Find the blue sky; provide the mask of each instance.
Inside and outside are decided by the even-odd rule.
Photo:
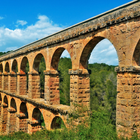
[[[83,0],[72,0],[68,1],[60,0],[27,0],[22,1],[16,0],[5,0],[0,2],[0,51],[6,51],[13,50],[39,39],[53,33],[68,27],[80,22],[97,15],[112,9],[128,2],[131,0],[119,0],[115,1],[107,0],[106,1],[102,0],[98,1],[90,0],[87,1]],[[102,63],[106,63],[112,65],[117,65],[118,63],[117,56],[114,48],[108,40],[104,40],[98,44],[93,51],[89,60],[89,63],[93,63],[95,62]],[[69,56],[65,51],[62,56]]]

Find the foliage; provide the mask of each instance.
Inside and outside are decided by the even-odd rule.
[[[70,75],[68,74],[68,70],[72,68],[72,64],[70,58],[61,58],[59,61],[58,70],[60,73],[60,78],[59,76],[60,80],[60,102],[61,104],[70,105]]]
[[[115,121],[116,123],[116,94],[117,96],[116,87],[117,83],[116,74],[114,71],[115,66],[111,66],[104,64],[100,64],[94,63],[96,64],[90,64],[88,65],[88,69],[90,69],[92,73],[90,75],[90,98],[91,114],[89,120],[89,128],[88,126],[84,124],[80,124],[72,129],[68,129],[64,127],[63,129],[59,130],[48,131],[44,129],[31,135],[22,132],[18,132],[5,136],[0,136],[0,140],[21,140],[19,139],[26,140],[46,140],[44,139],[53,140],[53,139],[60,140],[64,140],[62,139],[69,140],[73,139],[76,140],[86,140],[84,139],[93,140],[118,140],[119,138],[117,137],[116,130]],[[61,58],[59,61],[58,70],[60,74],[60,100],[61,104],[69,105],[70,103],[70,75],[68,74],[68,70],[72,68],[72,64],[70,59],[68,58]],[[43,72],[46,68],[44,60],[44,58],[42,58],[39,66],[40,80],[41,90],[44,90],[44,76]],[[137,140],[139,139],[137,134],[136,131],[131,139],[132,140]],[[29,70],[29,63],[27,63],[26,68],[26,72],[30,71]],[[42,126],[45,126],[44,122],[42,121]],[[43,116],[41,116],[41,121],[42,119],[43,121]],[[120,138],[123,139],[125,138]]]
[[[71,129],[68,129],[64,127],[63,129],[58,129],[51,131],[45,130],[47,129],[42,129],[41,131],[37,131],[37,132],[30,135],[26,133],[22,132],[15,132],[15,133],[4,136],[0,136],[0,139],[3,140],[73,140],[95,140],[126,140],[123,138],[119,139],[117,136],[115,126],[111,123],[110,118],[110,114],[109,116],[108,112],[101,110],[97,110],[99,111],[92,111],[91,115],[89,119],[90,120],[90,124],[91,125],[87,126],[84,124],[79,124],[78,126]],[[137,133],[134,133],[133,138],[132,136],[131,140],[139,140]]]

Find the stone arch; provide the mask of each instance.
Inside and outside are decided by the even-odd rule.
[[[62,47],[60,47],[56,49],[52,56],[50,69],[53,70],[57,70],[58,68],[59,58],[60,60],[61,55],[65,49],[66,50],[67,50],[69,54],[70,54],[68,50]]]
[[[28,131],[28,123],[27,125],[28,114],[27,107],[25,102],[22,102],[20,106],[20,110],[19,119],[19,130],[27,133]]]
[[[34,132],[38,131],[42,129],[41,122],[42,124],[41,116],[41,112],[38,108],[34,108],[32,115],[32,123],[31,121],[32,128],[32,132]]]
[[[12,70],[10,77],[10,90],[13,94],[14,93],[17,91],[17,74],[16,76],[18,66],[17,61],[15,58],[12,63],[11,71]]]
[[[92,38],[84,47],[81,54],[79,62],[81,62],[79,64],[79,68],[82,69],[87,69],[88,67],[88,60],[92,51],[98,43],[104,39],[108,39],[110,41],[109,39],[104,37],[98,36],[93,38]],[[114,48],[116,49],[115,46]]]
[[[8,74],[10,71],[9,63],[7,62],[6,61],[5,67],[4,80],[4,90],[8,90],[9,89],[9,85]]]
[[[28,58],[25,56],[24,56],[21,61],[20,67],[19,80],[19,94],[22,95],[27,95],[28,91],[28,73],[26,71],[26,67],[29,63]]]
[[[60,80],[62,79],[59,79],[59,75],[60,73],[58,71],[58,67],[59,61],[61,56],[65,49],[69,54],[71,56],[69,52],[66,48],[62,47],[60,47],[55,50],[54,51],[52,54],[50,66],[50,74],[46,74],[49,75],[49,78],[51,85],[48,86],[53,87],[55,87],[50,89],[53,89],[49,92],[52,92],[52,96],[53,95],[50,100],[51,100],[50,104],[60,104],[60,90],[61,90],[60,87]],[[69,104],[69,100],[70,101],[68,97],[68,101],[67,103],[63,103],[66,104],[70,105]],[[49,84],[48,82],[47,86]],[[67,73],[68,75],[68,70]],[[69,90],[68,93],[69,95]],[[71,58],[70,59],[71,61]],[[62,102],[61,103],[63,104]]]
[[[59,129],[65,126],[63,121],[61,117],[57,116],[55,116],[52,121],[51,124],[51,129]]]
[[[2,103],[2,97],[0,92],[0,106]]]
[[[79,70],[78,70],[74,73],[73,74],[71,78],[71,104],[73,107],[74,102],[78,102],[80,106],[81,105],[87,106],[87,109],[90,109],[90,71],[88,71],[88,61],[92,51],[98,43],[104,39],[108,39],[110,41],[109,39],[102,36],[97,36],[92,38],[91,38],[85,46],[83,46],[83,48],[80,54],[79,65]],[[80,101],[77,101],[74,96],[75,96],[74,91],[74,87],[75,87],[74,83],[74,79],[76,83],[80,82],[78,87],[79,89],[79,93],[80,91],[81,95],[79,94],[78,93],[78,98],[80,98]],[[117,49],[114,46],[115,50]],[[85,95],[83,97],[82,93],[83,94]]]
[[[7,131],[6,127],[8,118],[8,109],[7,111],[8,107],[8,100],[6,95],[4,96],[3,107],[2,120],[2,132],[5,133],[6,133],[6,129]]]
[[[18,66],[17,61],[15,58],[14,61],[12,63],[12,69],[11,67],[12,71],[12,72],[16,73],[17,71],[17,64]]]
[[[25,74],[26,72],[26,64],[29,62],[27,57],[25,55],[22,59],[20,66],[20,72],[21,74]]]
[[[0,89],[2,89],[2,78],[3,70],[3,66],[1,62],[0,65]]]
[[[3,73],[3,65],[4,64],[0,63],[0,73]]]
[[[10,116],[9,129],[9,133],[15,132],[16,130],[16,116],[17,108],[16,103],[14,98],[11,99],[11,100],[9,112],[10,112]]]
[[[10,105],[12,110],[15,111],[17,111],[17,108],[16,103],[14,98],[12,98],[11,101]]]
[[[33,67],[36,72],[39,72],[39,64],[40,64],[41,60],[44,57],[42,53],[40,53],[36,55],[33,63]],[[46,62],[45,62],[45,66],[46,66]],[[44,60],[44,61],[46,61]]]
[[[132,62],[133,66],[140,66],[140,39],[137,44],[133,55]]]
[[[10,67],[8,62],[6,62],[5,67],[5,71],[6,73],[10,72]]]
[[[44,98],[44,91],[45,79],[44,72],[46,69],[46,64],[44,55],[41,53],[39,53],[35,56],[33,64],[33,69],[35,70],[35,74],[32,75],[32,80],[35,85],[37,86],[33,88],[36,88],[36,90],[33,90],[36,92],[32,92],[32,97],[35,98]],[[45,65],[45,66],[43,65],[44,63]],[[41,66],[43,67],[40,67]]]

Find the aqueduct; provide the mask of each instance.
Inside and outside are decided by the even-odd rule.
[[[40,124],[41,123],[40,116],[43,115],[45,123],[46,129],[50,129],[55,127],[55,118],[60,117],[67,126],[66,122],[69,118],[69,114],[75,103],[82,104],[88,108],[90,108],[90,82],[89,73],[87,68],[88,60],[91,52],[97,43],[106,38],[114,45],[119,59],[119,65],[116,69],[117,73],[117,91],[116,120],[116,126],[118,135],[127,136],[131,136],[136,129],[139,135],[140,133],[140,66],[140,0],[135,0],[126,4],[104,13],[63,30],[46,37],[22,47],[14,51],[12,51],[0,57],[0,111],[1,115],[0,120],[0,131],[3,133],[8,133],[19,130],[30,133],[34,132],[41,129]],[[59,85],[59,72],[57,71],[59,59],[64,50],[68,51],[71,57],[72,67],[69,71],[70,77],[70,106],[62,105],[60,104]],[[39,64],[42,57],[44,57],[46,66],[45,75],[44,98],[40,98],[40,90]],[[27,77],[25,72],[25,68],[28,61],[29,65],[28,80],[28,91],[27,88]]]

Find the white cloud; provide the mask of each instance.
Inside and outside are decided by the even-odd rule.
[[[63,27],[61,27],[58,25],[53,23],[47,16],[43,15],[39,15],[37,20],[34,24],[26,26],[26,28],[22,29],[17,26],[16,27],[18,28],[14,29],[11,29],[4,26],[2,27],[0,27],[0,51],[6,51],[11,49],[12,50],[16,48],[22,47],[22,46],[32,42],[36,40],[40,39],[51,34],[63,29]],[[16,24],[20,25],[24,26],[23,25],[27,24],[27,22],[23,20],[18,20]]]
[[[118,65],[118,58],[117,53],[113,45],[109,40],[105,39],[101,41],[100,41],[93,50],[91,54],[89,59],[89,63],[105,63],[111,65]]]
[[[24,26],[25,25],[26,25],[24,29],[22,27],[22,29],[17,26],[17,28],[15,29],[11,29],[4,26],[0,27],[0,51],[7,51],[14,50],[25,45],[34,41],[38,39],[40,39],[51,34],[63,29],[63,27],[61,27],[58,25],[53,23],[47,16],[43,15],[39,15],[37,20],[34,24],[30,25],[27,26],[27,22],[23,20],[18,20],[16,24]],[[114,47],[107,39],[103,39],[105,40],[100,41],[93,50],[90,57],[89,62],[90,63],[96,63],[94,62],[101,63],[106,63],[110,65],[118,65],[118,59],[115,48]],[[69,53],[66,51],[64,51],[61,57],[70,57]]]
[[[114,47],[110,41],[106,39],[105,39],[101,41],[95,46],[95,47],[91,53],[90,57],[88,61],[90,63],[105,63],[109,65],[118,65],[118,58],[117,53]],[[70,58],[70,57],[69,53],[65,50],[62,54],[61,57],[66,57]]]
[[[27,24],[27,22],[23,20],[17,20],[17,25],[22,25],[23,26]]]
[[[0,16],[0,20],[4,19],[4,17]]]
[[[65,57],[70,58],[70,55],[67,50],[64,50],[61,56],[61,57]]]

